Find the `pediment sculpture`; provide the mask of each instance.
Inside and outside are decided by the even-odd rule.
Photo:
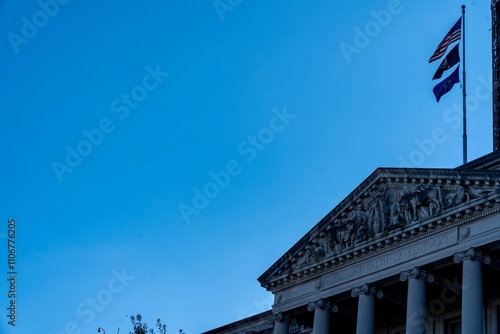
[[[443,186],[438,184],[413,182],[408,184],[389,184],[386,180],[373,186],[366,191],[365,195],[358,198],[344,211],[331,217],[331,222],[323,232],[322,237],[318,237],[292,260],[289,269],[298,268],[317,262],[326,256],[336,254],[372,240],[381,238],[391,231],[424,221],[445,211],[466,203],[476,198],[483,196],[498,190],[490,187],[477,187],[469,185],[463,185]]]

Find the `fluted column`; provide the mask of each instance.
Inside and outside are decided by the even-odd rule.
[[[426,334],[426,280],[431,283],[434,279],[434,277],[417,267],[414,268],[400,273],[400,280],[404,281],[408,280],[408,294],[407,305],[406,328],[406,334]]]
[[[487,256],[483,256],[480,252],[473,248],[471,248],[465,251],[454,254],[454,262],[457,263],[463,262],[462,291],[462,333],[483,333],[483,306],[482,283],[482,262],[489,263],[491,259]]]
[[[288,334],[289,332],[289,316],[281,312],[278,313],[273,315],[274,328],[273,333],[274,334]]]
[[[314,311],[313,334],[328,334],[330,325],[330,312],[336,312],[338,309],[336,305],[332,305],[328,302],[323,299],[319,299],[318,301],[309,303],[307,307],[308,311]]]
[[[383,295],[382,291],[377,290],[373,287],[367,284],[362,285],[364,286],[357,287],[352,289],[351,292],[352,297],[358,297],[358,312],[356,330],[356,334],[374,334],[375,328],[375,295],[380,299]]]

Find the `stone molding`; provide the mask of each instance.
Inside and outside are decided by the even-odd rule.
[[[289,323],[290,321],[290,316],[282,312],[280,312],[276,314],[273,314],[272,323],[280,322],[283,323]]]
[[[466,260],[476,261],[480,261],[488,265],[491,261],[490,257],[488,255],[484,255],[479,251],[478,251],[474,248],[468,248],[470,249],[461,252],[455,253],[453,258],[454,262],[454,263],[458,264]]]
[[[382,298],[383,296],[383,292],[368,284],[364,284],[364,285],[357,287],[351,289],[351,296],[354,297],[358,297],[358,296],[363,294],[376,296],[378,298]]]
[[[425,270],[423,270],[419,267],[415,267],[409,270],[403,271],[400,274],[400,281],[405,281],[411,279],[423,279],[429,281],[427,282],[432,282],[434,281],[434,277],[432,274],[428,274]]]
[[[339,310],[338,309],[337,305],[333,304],[331,304],[327,301],[326,301],[322,298],[318,300],[317,301],[308,303],[307,308],[307,309],[309,312],[313,311],[317,309],[324,309],[328,310],[332,312],[336,312]]]

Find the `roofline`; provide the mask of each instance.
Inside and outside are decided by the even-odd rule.
[[[500,150],[496,150],[498,151],[495,151],[480,157],[465,164],[459,165],[461,166],[456,167],[456,169],[489,169],[497,167],[500,167]]]
[[[237,321],[220,327],[215,329],[210,330],[202,333],[200,334],[213,334],[220,333],[223,331],[234,329],[240,326],[240,325],[259,320],[264,319],[271,316],[272,314],[272,310],[268,310],[268,311],[263,312]]]

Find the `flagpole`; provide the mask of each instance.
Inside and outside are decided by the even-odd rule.
[[[463,77],[463,132],[463,164],[467,164],[467,142],[466,119],[466,80],[465,57],[465,5],[462,5],[462,39],[463,45],[462,59],[463,73],[462,71]]]

